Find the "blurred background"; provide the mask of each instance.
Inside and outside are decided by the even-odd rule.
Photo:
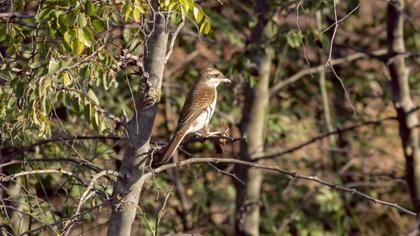
[[[346,1],[324,0],[311,1],[255,0],[240,1],[228,0],[210,1],[160,0],[160,8],[167,18],[168,32],[174,33],[178,25],[185,23],[178,34],[164,72],[161,97],[151,139],[151,147],[167,144],[176,126],[178,117],[188,91],[201,70],[207,67],[216,67],[233,81],[218,88],[218,104],[210,126],[211,131],[228,130],[231,137],[246,137],[246,141],[220,143],[213,141],[187,143],[180,148],[176,158],[207,157],[235,158],[278,167],[305,175],[316,176],[330,183],[357,190],[375,198],[395,203],[414,212],[420,212],[419,157],[417,106],[420,100],[420,13],[420,2],[415,0],[394,0]],[[145,26],[150,18],[151,11],[147,1],[49,0],[32,1],[18,0],[13,1],[3,0],[0,5],[0,235],[105,235],[111,209],[109,202],[116,176],[96,176],[103,169],[119,171],[125,147],[126,130],[122,124],[136,114],[132,104],[139,85],[138,67],[122,62],[121,55],[135,55],[142,61],[147,36]],[[243,235],[247,232],[256,235],[418,235],[416,217],[358,196],[328,188],[315,182],[289,178],[277,173],[227,164],[200,163],[172,169],[154,176],[144,185],[131,235],[164,235],[168,233],[199,233],[205,235]],[[93,191],[86,191],[94,176]],[[80,205],[86,194],[92,194]]]

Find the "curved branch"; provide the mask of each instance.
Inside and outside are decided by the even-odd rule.
[[[276,94],[281,90],[293,83],[299,80],[305,76],[310,74],[317,73],[325,69],[325,65],[318,65],[320,66],[313,67],[306,69],[304,69],[296,73],[290,77],[280,81],[280,82],[274,85],[270,90],[270,96],[274,96]],[[370,56],[365,53],[356,53],[345,57],[336,59],[331,59],[328,64],[332,66],[346,63]],[[380,49],[382,50],[377,50],[372,52],[372,55],[378,55],[376,56],[382,55],[387,53],[386,49]]]
[[[328,132],[312,138],[299,144],[287,149],[277,152],[269,154],[265,154],[261,156],[258,156],[253,159],[254,162],[256,162],[267,159],[271,159],[285,155],[291,153],[300,149],[316,142],[327,137],[341,133],[351,131],[365,126],[378,125],[386,121],[393,120],[397,119],[396,118],[395,116],[391,116],[378,120],[366,121],[359,124],[356,124],[341,128],[336,129],[331,132]]]
[[[169,169],[178,168],[195,163],[229,163],[243,165],[255,168],[271,171],[285,175],[290,177],[294,179],[300,179],[318,183],[332,189],[344,192],[350,193],[358,196],[373,202],[373,203],[378,204],[389,207],[394,208],[402,212],[415,216],[418,215],[414,212],[402,207],[396,203],[386,201],[375,198],[359,191],[354,188],[349,188],[330,183],[315,176],[303,175],[292,171],[286,170],[276,166],[259,164],[260,163],[249,162],[231,158],[192,158],[189,159],[172,163],[163,165],[154,169],[153,169],[142,176],[143,181],[152,176],[161,172]]]

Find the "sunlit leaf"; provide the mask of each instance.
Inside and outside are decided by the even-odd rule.
[[[76,20],[77,26],[81,28],[86,26],[87,25],[87,21],[85,16],[84,13],[81,13],[77,14]]]
[[[86,27],[82,27],[84,28],[79,28],[77,32],[78,32],[78,39],[87,47],[91,47],[93,43],[94,40],[92,32]]]
[[[60,70],[61,64],[61,62],[56,60],[57,59],[51,58],[51,60],[49,62],[48,69],[48,73],[51,74],[55,73],[59,68]]]
[[[88,96],[95,104],[99,104],[99,101],[95,94],[92,90],[89,90],[88,92]]]
[[[72,82],[72,80],[70,74],[68,72],[64,72],[61,74],[61,78],[63,82],[64,86],[69,86]]]

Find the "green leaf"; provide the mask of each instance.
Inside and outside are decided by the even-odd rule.
[[[144,9],[139,6],[135,6],[132,12],[133,19],[137,22],[140,22],[141,18],[141,14],[145,12]]]
[[[300,32],[293,30],[294,31],[290,31],[286,36],[286,39],[289,46],[293,48],[297,48],[300,47],[302,38],[302,34]]]
[[[77,30],[78,34],[78,39],[87,47],[91,47],[94,41],[93,35],[91,31],[86,27],[81,28],[83,29],[79,29]]]
[[[90,88],[88,92],[88,96],[95,104],[99,104],[99,101],[94,92],[93,92]]]
[[[208,34],[211,28],[211,23],[208,17],[205,17],[204,21],[203,22],[200,27],[200,33],[204,34],[204,35]]]
[[[26,0],[13,0],[12,3],[12,7],[13,11],[20,11],[24,9]],[[7,0],[6,3],[2,3],[5,4],[7,4]]]
[[[188,8],[187,9],[189,10],[194,8],[194,0],[186,0],[186,5]]]
[[[106,25],[104,21],[97,19],[93,19],[92,21],[92,25],[95,30],[95,31],[99,32],[103,32],[106,28]]]
[[[66,14],[63,14],[59,16],[58,21],[60,27],[62,27],[62,29],[60,30],[64,31],[68,29],[70,25],[69,18]]]
[[[92,109],[92,104],[90,103],[84,107],[84,109],[83,113],[86,121],[91,122],[91,116],[93,108]]]
[[[53,74],[58,70],[59,70],[61,66],[61,62],[56,60],[53,58],[51,58],[50,62],[49,60],[48,70],[48,74]]]
[[[193,9],[193,13],[195,20],[196,18],[196,23],[200,23],[200,22],[203,18],[204,14],[201,8],[197,7],[194,7]]]
[[[211,22],[212,21],[208,20],[206,25],[204,29],[204,34],[208,34],[210,32],[211,26]]]
[[[173,11],[171,10],[175,8],[175,5],[176,7],[178,3],[177,2],[173,2],[169,4],[168,8],[168,12]]]
[[[44,20],[49,19],[53,11],[54,10],[50,8],[46,8],[42,10],[36,15],[35,19],[38,21],[40,21]]]
[[[63,82],[64,86],[69,86],[72,82],[72,80],[70,74],[68,72],[64,72],[61,74],[61,78]]]
[[[78,15],[77,13],[76,22],[78,27],[81,28],[86,26],[87,25],[87,21],[85,16],[84,13],[79,13]]]
[[[94,112],[94,119],[92,120],[92,124],[94,128],[98,131],[100,131],[100,128],[101,124],[100,126],[101,121],[100,120],[100,116],[98,112]]]
[[[132,5],[131,0],[127,0],[123,6],[122,7],[122,12],[121,12],[124,17],[124,20],[127,21],[128,21],[130,14],[132,10]]]
[[[88,16],[92,16],[96,15],[94,4],[90,1],[86,1],[85,7],[86,11],[86,13]]]
[[[69,30],[64,33],[64,38],[65,42],[69,45],[71,45],[71,44],[74,39],[76,34],[75,30]]]
[[[81,55],[84,49],[84,45],[79,39],[75,38],[74,39],[71,43],[71,49],[72,49],[74,54],[77,55]]]

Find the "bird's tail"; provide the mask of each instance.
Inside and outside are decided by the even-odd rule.
[[[175,134],[176,135],[172,138],[171,142],[164,155],[160,162],[160,164],[162,164],[168,162],[174,154],[180,144],[186,135],[186,132],[184,131],[180,131]]]

